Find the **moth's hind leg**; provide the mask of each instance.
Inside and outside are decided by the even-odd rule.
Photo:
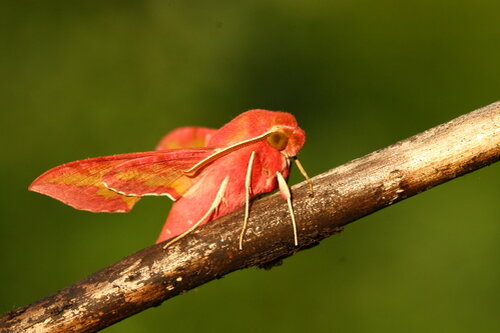
[[[212,204],[205,214],[194,224],[186,231],[167,242],[163,249],[165,249],[175,242],[179,240],[197,228],[202,222],[206,220],[215,212],[217,212],[218,207],[224,199],[224,195],[229,181],[229,176],[226,176],[222,182]]]
[[[293,158],[301,174],[303,175],[307,182],[309,187],[309,195],[311,196],[314,194],[312,182],[305,169],[300,162],[297,157]]]

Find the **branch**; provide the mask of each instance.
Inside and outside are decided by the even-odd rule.
[[[322,239],[340,231],[342,226],[371,213],[447,181],[500,160],[500,101],[338,167],[313,178],[314,195],[310,196],[305,182],[293,187],[294,207],[297,218],[300,247],[294,247],[292,233],[287,206],[279,195],[275,194],[253,202],[251,216],[242,251],[238,250],[238,238],[243,219],[242,209],[208,224],[163,251],[162,244],[150,246],[103,269],[74,284],[32,304],[9,312],[0,317],[0,332],[94,332],[191,289],[236,270],[256,265],[265,266],[316,244]]]

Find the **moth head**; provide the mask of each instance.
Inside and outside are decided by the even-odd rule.
[[[289,134],[282,130],[278,130],[273,132],[267,137],[267,142],[274,148],[280,151],[284,150],[288,144]]]
[[[293,127],[280,127],[270,133],[267,137],[267,142],[274,148],[278,150],[288,157],[295,157],[300,149],[301,149],[305,141],[305,132],[300,128],[295,126]]]

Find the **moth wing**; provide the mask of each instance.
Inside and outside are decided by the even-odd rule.
[[[189,169],[194,165],[210,156],[214,153],[214,149],[202,148],[200,149],[178,149],[163,151],[159,151],[153,155],[135,159],[121,163],[105,173],[102,179],[104,186],[113,191],[126,196],[167,196],[173,200],[179,199],[199,178],[187,175],[184,171]]]
[[[217,130],[203,127],[182,127],[173,130],[164,136],[159,142],[156,147],[156,150],[185,149],[186,148],[199,148],[206,147],[209,141]]]
[[[139,153],[116,155],[80,160],[61,165],[51,169],[41,175],[29,186],[29,190],[49,196],[62,202],[76,209],[94,212],[126,212],[131,210],[133,206],[139,199],[135,197],[127,197],[109,190],[102,184],[102,176],[118,165],[126,161],[147,156],[156,152],[150,153]]]

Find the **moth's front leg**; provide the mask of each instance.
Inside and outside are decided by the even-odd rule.
[[[294,246],[298,246],[297,226],[296,225],[295,217],[291,200],[291,193],[288,185],[282,174],[278,171],[277,170],[276,174],[280,191],[280,192],[282,196],[287,202],[289,210],[291,217],[293,230],[294,240]]]

